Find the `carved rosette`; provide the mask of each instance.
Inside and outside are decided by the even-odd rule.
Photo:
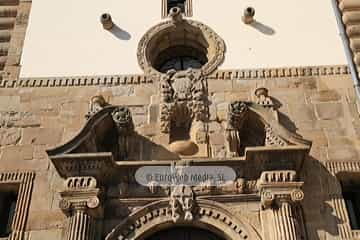
[[[160,88],[161,93],[160,116],[160,121],[161,131],[164,133],[169,133],[171,122],[177,125],[185,124],[186,125],[190,124],[192,120],[201,121],[206,120],[207,113],[205,104],[206,94],[204,84],[204,79],[201,71],[189,69],[189,70],[177,72],[173,70],[168,71],[161,79]]]
[[[97,185],[96,179],[92,177],[72,177],[67,179],[64,184],[64,190],[60,194],[62,198],[59,203],[59,207],[68,217],[66,226],[67,228],[65,239],[68,240],[94,240],[95,236],[96,218],[102,218],[103,212],[100,201],[101,192]]]
[[[178,222],[180,220],[189,221],[193,220],[193,214],[192,212],[194,208],[195,204],[195,200],[193,191],[190,186],[178,185],[180,186],[175,186],[170,196],[170,201],[169,201],[172,219],[174,222]]]

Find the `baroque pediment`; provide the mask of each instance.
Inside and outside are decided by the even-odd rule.
[[[186,118],[186,125],[190,131],[188,142],[192,142],[193,146],[202,145],[208,148],[212,146],[204,140],[199,141],[197,135],[204,132],[202,127],[206,125],[206,111],[202,108],[198,108],[205,97],[201,74],[191,72],[191,84],[180,85],[180,90],[192,89],[197,97],[193,98],[184,91],[177,95],[173,89],[178,87],[177,82],[165,77],[166,82],[174,85],[167,88],[162,88],[163,105],[170,104],[174,110],[159,116],[161,121],[167,113],[166,121],[160,122],[159,135],[166,139],[164,144],[155,143],[149,138],[138,133],[133,123],[131,111],[128,107],[109,105],[100,95],[91,99],[86,124],[75,137],[66,143],[47,152],[56,169],[62,177],[81,176],[81,175],[94,176],[105,181],[113,181],[113,176],[124,170],[126,175],[140,166],[153,165],[169,165],[177,161],[191,161],[193,165],[204,165],[216,162],[225,165],[237,165],[246,168],[256,169],[252,174],[259,175],[261,171],[282,169],[299,170],[305,157],[309,151],[311,143],[295,133],[291,132],[279,122],[279,114],[271,98],[267,95],[267,90],[262,88],[257,90],[257,99],[251,102],[237,101],[228,104],[228,116],[224,133],[224,146],[227,151],[227,155],[221,158],[208,155],[193,155],[183,156],[172,149],[175,144],[187,142],[172,138],[173,124],[181,130],[186,131],[182,126]],[[172,96],[165,96],[166,89],[171,89]],[[187,78],[186,74],[180,73],[180,78]],[[180,96],[180,100],[173,97]],[[161,160],[156,156],[162,156]],[[183,117],[179,117],[182,112]],[[197,104],[193,105],[194,100]],[[180,119],[180,123],[176,123]]]

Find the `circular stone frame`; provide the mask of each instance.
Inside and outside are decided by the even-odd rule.
[[[209,75],[224,61],[226,48],[225,43],[216,32],[215,32],[209,27],[199,22],[192,20],[184,19],[183,21],[176,23],[174,21],[170,20],[165,21],[158,24],[149,29],[141,39],[138,45],[137,56],[139,65],[146,74],[154,74],[158,75],[162,73],[156,69],[156,58],[163,52],[171,47],[182,46],[186,46],[197,49],[205,53],[207,57],[207,61],[201,68],[202,73],[205,75]]]

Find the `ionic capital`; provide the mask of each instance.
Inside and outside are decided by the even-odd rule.
[[[103,210],[101,204],[101,189],[97,187],[97,183],[95,178],[91,177],[72,177],[65,180],[64,190],[60,192],[61,199],[59,203],[59,207],[65,214],[70,215],[77,211],[84,212],[96,218],[101,218],[103,215]]]
[[[304,197],[304,193],[301,189],[303,182],[296,181],[296,171],[269,171],[267,172],[263,172],[260,178],[258,187],[260,191],[261,197],[261,201],[263,208],[270,208],[276,204],[280,205],[281,203],[286,202],[291,204],[302,201]]]

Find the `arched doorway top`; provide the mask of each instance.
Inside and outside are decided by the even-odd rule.
[[[202,199],[197,199],[197,206],[194,215],[194,219],[191,221],[180,221],[175,224],[172,219],[169,204],[169,200],[164,199],[145,206],[133,213],[127,218],[121,222],[106,236],[105,240],[130,239],[128,240],[143,239],[160,230],[174,226],[193,226],[208,230],[226,239],[242,239],[261,240],[259,233],[246,221],[229,210],[222,204],[213,201]]]

